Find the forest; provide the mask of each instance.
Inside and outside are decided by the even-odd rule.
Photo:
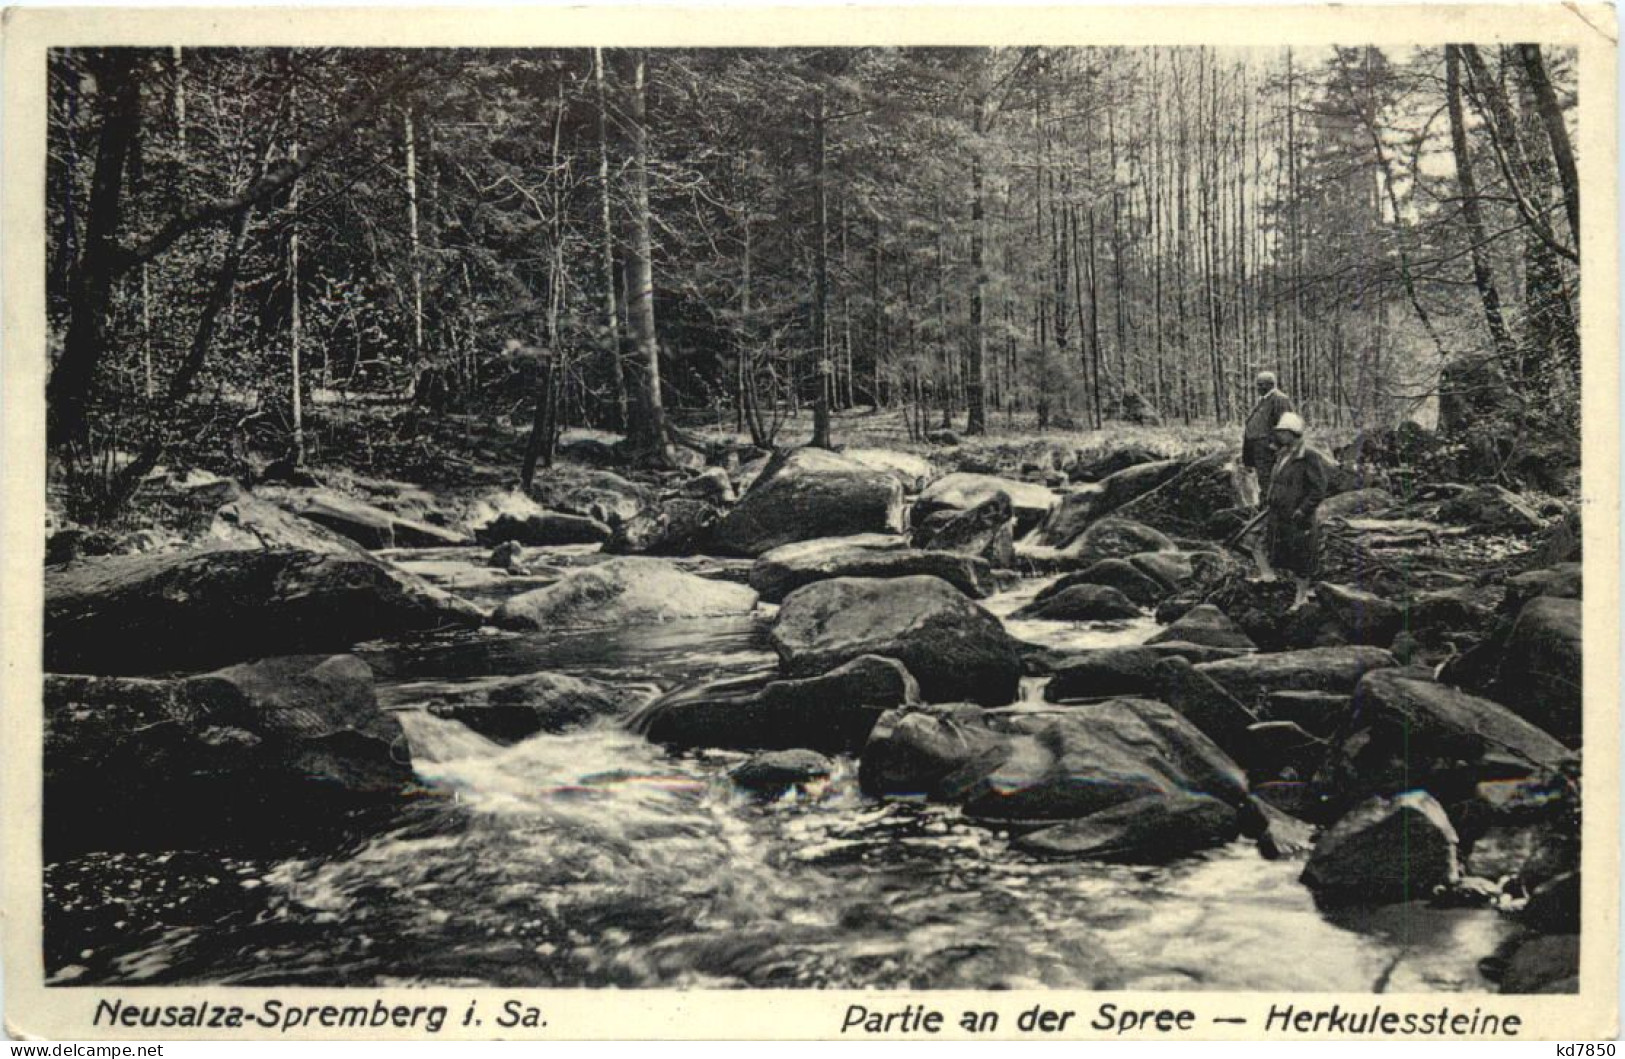
[[[526,479],[569,425],[621,432],[640,463],[666,466],[703,424],[769,448],[792,437],[830,446],[832,412],[890,412],[911,441],[949,426],[963,433],[1098,429],[1108,421],[1229,424],[1247,413],[1254,371],[1273,369],[1316,428],[1373,427],[1436,415],[1437,399],[1494,410],[1499,465],[1534,445],[1577,463],[1578,204],[1572,54],[1554,47],[1409,49],[941,48],[614,50],[79,49],[54,52],[50,68],[48,295],[52,461],[86,519],[114,518],[166,456],[229,469],[255,450],[294,461],[351,458],[343,411],[371,404],[524,423]],[[420,418],[395,416],[363,433],[417,431]]]
[[[47,464],[43,626],[44,968],[51,984],[1310,991],[1371,994],[1580,992],[1583,743],[1587,722],[1580,424],[1580,67],[1612,53],[1539,44],[1442,46],[657,49],[71,49],[51,53],[46,184]]]

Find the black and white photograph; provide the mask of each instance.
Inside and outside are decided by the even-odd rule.
[[[39,804],[41,973],[53,995],[131,986],[684,990],[1005,991],[1438,996],[1498,1033],[1497,996],[1581,993],[1583,831],[1595,769],[1617,773],[1617,718],[1585,725],[1585,654],[1619,647],[1585,622],[1584,524],[1609,525],[1582,475],[1583,388],[1615,380],[1614,349],[1582,349],[1581,319],[1618,295],[1582,287],[1582,207],[1612,255],[1613,202],[1581,195],[1587,152],[1613,150],[1613,129],[1585,130],[1579,47],[1499,32],[1445,42],[1273,44],[1258,43],[734,46],[546,45],[395,47],[74,43],[43,59],[42,357],[43,565]],[[897,1028],[871,1000],[841,1009],[827,1036]],[[483,1025],[519,1034],[542,1023],[495,1009]]]

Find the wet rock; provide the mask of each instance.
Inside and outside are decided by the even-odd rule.
[[[991,595],[995,588],[986,560],[946,551],[915,551],[908,548],[906,537],[871,534],[799,542],[771,550],[758,558],[750,573],[750,583],[766,602],[778,602],[795,589],[820,580],[839,577],[885,578],[924,575],[940,578],[976,600]]]
[[[869,794],[913,796],[963,805],[966,816],[991,821],[1041,821],[1083,817],[1148,796],[1202,793],[1239,809],[1250,805],[1241,770],[1204,736],[1165,704],[1144,699],[1118,699],[1049,716],[990,716],[963,708],[889,712],[877,725],[863,754],[859,780]]]
[[[883,472],[896,478],[906,493],[915,494],[926,488],[938,475],[938,469],[928,460],[911,454],[884,449],[862,448],[846,448],[839,455],[872,470]]]
[[[361,641],[413,631],[480,625],[483,617],[475,607],[401,570],[353,550],[323,554],[291,549],[238,550],[213,549],[108,557],[45,570],[45,668],[55,671],[134,674],[205,668],[275,654],[341,650]]]
[[[1390,799],[1374,798],[1346,814],[1319,839],[1302,876],[1303,882],[1316,892],[1317,899],[1329,903],[1379,904],[1426,899],[1438,888],[1454,884],[1460,875],[1457,854],[1458,837],[1441,805],[1425,792],[1408,792]]]
[[[1283,690],[1350,692],[1368,671],[1394,666],[1398,663],[1388,651],[1368,646],[1346,646],[1252,655],[1203,664],[1196,669],[1226,688],[1237,700],[1250,707],[1262,707],[1270,693]]]
[[[834,767],[827,757],[810,750],[800,749],[788,749],[757,754],[730,772],[730,777],[738,787],[762,794],[777,794],[793,787],[804,786],[829,777]]]
[[[602,548],[609,554],[665,556],[688,556],[708,553],[714,528],[723,511],[711,502],[677,496],[645,510],[618,525]]]
[[[656,500],[653,490],[608,471],[557,464],[539,471],[529,490],[530,496],[548,510],[593,519],[612,528],[634,517]]]
[[[1151,527],[1126,519],[1107,517],[1094,522],[1065,549],[1066,553],[1086,565],[1105,559],[1122,558],[1139,553],[1177,550],[1172,540]]]
[[[1097,562],[1082,571],[1068,575],[1039,594],[1034,601],[1039,601],[1075,585],[1086,584],[1100,585],[1116,589],[1138,606],[1152,606],[1166,594],[1166,590],[1160,582],[1150,577],[1133,564],[1123,559],[1105,559]]]
[[[523,560],[523,546],[515,541],[506,541],[496,546],[488,557],[487,562],[488,566],[512,573],[518,573],[524,569]]]
[[[1580,958],[1580,936],[1576,934],[1528,935],[1517,943],[1501,972],[1500,991],[1504,994],[1562,994],[1579,992]]]
[[[1126,619],[1138,616],[1142,611],[1119,590],[1107,586],[1092,584],[1077,584],[1022,607],[1013,616],[1019,619],[1065,621],[1094,621]]]
[[[915,528],[913,542],[915,546],[926,550],[945,551],[984,558],[995,568],[1009,568],[1015,565],[1012,526],[1014,516],[1008,496],[1001,492],[973,507],[963,511],[944,509],[931,515],[924,524]]]
[[[534,547],[600,543],[609,539],[612,533],[611,528],[596,519],[580,516],[547,512],[542,514],[520,517],[504,513],[490,524],[476,528],[475,537],[480,543],[490,545],[505,542],[512,542]]]
[[[1472,796],[1478,784],[1528,776],[1539,771],[1555,774],[1572,761],[1572,753],[1558,741],[1500,705],[1435,682],[1405,669],[1376,670],[1363,677],[1355,691],[1353,716],[1330,763],[1330,784],[1345,802],[1373,794],[1425,787],[1448,804]]]
[[[1114,862],[1158,864],[1233,841],[1239,833],[1236,808],[1206,795],[1178,793],[1145,796],[1089,815],[1022,835],[1012,841],[1012,848],[1034,855]]]
[[[1145,647],[1124,647],[1089,650],[1072,655],[1055,667],[1044,692],[1044,699],[1049,702],[1063,702],[1099,698],[1154,696],[1157,688],[1156,666],[1161,657]]]
[[[1038,525],[1059,501],[1057,494],[1042,486],[986,474],[956,472],[932,482],[921,494],[913,509],[914,522],[920,522],[936,511],[945,509],[968,511],[1003,493],[1009,498],[1016,523],[1016,535],[1021,535]]]
[[[490,621],[499,627],[518,630],[643,624],[680,619],[716,617],[749,613],[756,605],[757,592],[747,587],[685,573],[667,562],[646,558],[617,558],[570,573],[557,583],[508,599],[493,614]]]
[[[1150,638],[1148,644],[1184,642],[1220,648],[1254,650],[1257,646],[1221,611],[1212,605],[1204,604],[1195,607]]]
[[[771,637],[785,675],[797,678],[819,675],[864,654],[876,654],[900,660],[916,678],[926,701],[941,702],[967,699],[987,705],[1003,705],[1014,700],[1021,672],[1021,656],[999,620],[944,581],[926,575],[887,579],[839,578],[816,582],[793,591],[782,603]]]
[[[1208,593],[1208,602],[1220,608],[1261,651],[1278,651],[1323,646],[1337,646],[1346,643],[1339,626],[1325,605],[1313,596],[1301,607],[1293,608],[1295,590],[1289,577],[1270,581],[1236,577],[1227,580]]]
[[[1531,533],[1544,528],[1545,523],[1531,505],[1520,497],[1497,485],[1487,484],[1475,488],[1449,501],[1440,509],[1439,518],[1444,522],[1465,526],[1474,531],[1486,533]]]
[[[180,680],[55,675],[46,677],[44,749],[47,849],[176,848],[194,842],[325,833],[345,829],[348,815],[393,803],[413,781],[409,750],[397,720],[377,708],[370,668],[352,655],[275,657]]]
[[[599,718],[616,716],[630,711],[645,697],[643,691],[555,672],[539,672],[476,688],[466,694],[442,698],[427,705],[432,716],[457,721],[497,743],[512,744],[543,732],[558,733],[587,725]]]
[[[927,431],[925,436],[928,443],[939,446],[956,446],[960,444],[960,438],[954,431],[946,429]]]
[[[1251,744],[1247,732],[1259,719],[1255,712],[1186,660],[1179,658],[1160,658],[1154,670],[1156,697],[1165,702],[1222,749],[1233,756],[1243,754]]]
[[[1581,912],[1583,891],[1579,869],[1562,873],[1538,885],[1531,893],[1520,917],[1525,924],[1545,934],[1579,934],[1581,926]]]
[[[1399,606],[1384,597],[1346,586],[1323,582],[1316,585],[1313,591],[1316,599],[1336,624],[1348,643],[1386,647],[1392,644],[1404,621],[1406,615]]]
[[[680,497],[713,505],[722,506],[733,503],[736,498],[734,486],[726,471],[720,467],[708,467],[682,484],[677,491]]]
[[[767,468],[735,506],[716,524],[713,534],[716,547],[721,553],[754,557],[789,543],[825,537],[848,536],[863,533],[900,533],[903,527],[902,488],[894,477],[821,449],[800,448]]]

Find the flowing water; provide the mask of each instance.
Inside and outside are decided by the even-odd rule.
[[[546,986],[1023,988],[1413,991],[1492,989],[1476,968],[1509,930],[1494,911],[1403,906],[1334,913],[1317,911],[1293,861],[1265,862],[1246,841],[1158,868],[1039,860],[1011,852],[1004,834],[964,822],[953,808],[868,800],[857,791],[856,762],[843,758],[824,786],[764,802],[733,787],[726,772],[746,755],[724,752],[672,755],[611,723],[503,747],[420,708],[427,699],[501,676],[553,669],[659,690],[771,669],[764,623],[758,618],[672,623],[645,629],[536,635],[474,634],[437,642],[378,644],[359,651],[376,669],[381,703],[402,720],[420,778],[434,792],[379,831],[342,849],[241,853],[96,854],[47,866],[48,969],[56,983],[435,984]],[[1096,626],[1009,621],[1016,636],[1070,648],[1140,642],[1152,628],[1147,621]],[[425,558],[423,571],[492,601],[515,588],[478,570],[479,555]],[[1005,618],[1038,589],[1033,583],[989,602]]]

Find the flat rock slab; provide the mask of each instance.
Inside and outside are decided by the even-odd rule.
[[[839,577],[883,578],[922,575],[935,576],[951,584],[971,598],[980,599],[991,595],[996,588],[987,561],[977,557],[945,551],[917,551],[908,548],[905,537],[874,534],[799,542],[774,549],[760,557],[751,571],[750,583],[766,602],[778,602],[795,589],[816,581]]]
[[[683,572],[671,563],[655,558],[615,558],[574,572],[554,584],[507,600],[493,613],[491,621],[499,627],[518,630],[647,624],[674,620],[746,614],[755,608],[757,592],[747,587]]]
[[[206,668],[249,658],[344,649],[362,641],[414,631],[480,625],[484,617],[477,608],[393,566],[359,553],[338,554],[279,548],[259,550],[211,549],[110,557],[45,571],[45,668],[65,672],[135,674]]]

